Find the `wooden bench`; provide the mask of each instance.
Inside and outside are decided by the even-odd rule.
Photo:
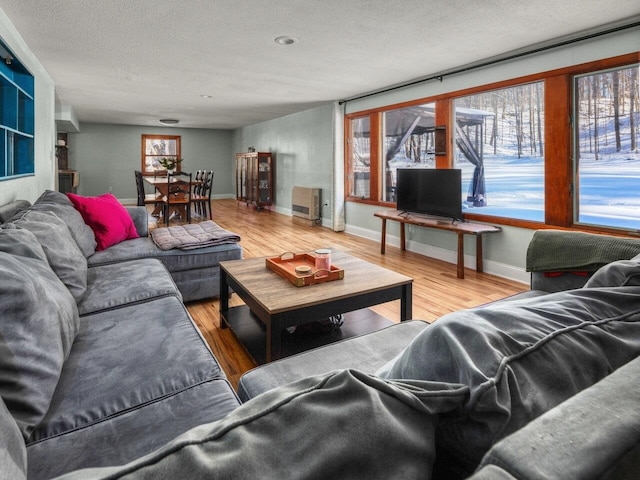
[[[386,224],[387,220],[396,221],[400,223],[400,246],[401,250],[405,251],[405,224],[415,225],[421,227],[450,231],[457,234],[458,239],[457,254],[457,278],[464,279],[464,235],[476,235],[476,269],[479,273],[483,271],[482,249],[482,235],[486,233],[491,233],[500,232],[501,228],[497,226],[475,223],[464,221],[455,221],[441,217],[427,216],[393,210],[391,211],[383,211],[373,214],[382,219],[381,248],[381,253],[385,254],[386,238]]]

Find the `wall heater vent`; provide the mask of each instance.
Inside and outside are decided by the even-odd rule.
[[[292,215],[310,220],[314,220],[320,217],[320,188],[313,188],[294,186],[292,192]]]

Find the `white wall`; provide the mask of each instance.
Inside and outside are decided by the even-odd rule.
[[[56,176],[55,149],[56,130],[55,125],[55,94],[53,82],[38,60],[29,49],[4,12],[0,9],[0,37],[7,46],[35,78],[35,130],[34,141],[35,175],[13,179],[0,180],[0,204],[4,204],[17,199],[25,199],[33,202],[46,189],[54,189]]]

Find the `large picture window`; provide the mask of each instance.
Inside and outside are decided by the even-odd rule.
[[[0,179],[10,177],[32,174],[34,173],[34,78],[12,53],[0,41]]]
[[[575,134],[576,195],[575,220],[579,224],[596,225],[636,230],[640,229],[640,154],[638,142],[640,138],[640,108],[639,65],[623,68],[619,68],[576,77],[574,85],[574,103],[576,123]]]
[[[347,200],[389,207],[396,205],[396,168],[453,168],[462,170],[462,214],[466,219],[530,228],[539,228],[543,225],[606,233],[640,230],[640,149],[640,66],[637,52],[610,58],[442,94],[433,97],[347,114],[345,118],[346,138]]]
[[[475,94],[455,99],[455,167],[462,170],[464,212],[535,221],[544,221],[544,86],[543,81]]]

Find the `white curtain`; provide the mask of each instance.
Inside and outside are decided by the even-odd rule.
[[[333,146],[334,150],[333,159],[333,167],[334,171],[333,180],[333,205],[332,216],[333,224],[332,229],[335,231],[345,231],[345,206],[344,181],[345,177],[344,168],[344,116],[343,107],[336,100],[333,105]]]

